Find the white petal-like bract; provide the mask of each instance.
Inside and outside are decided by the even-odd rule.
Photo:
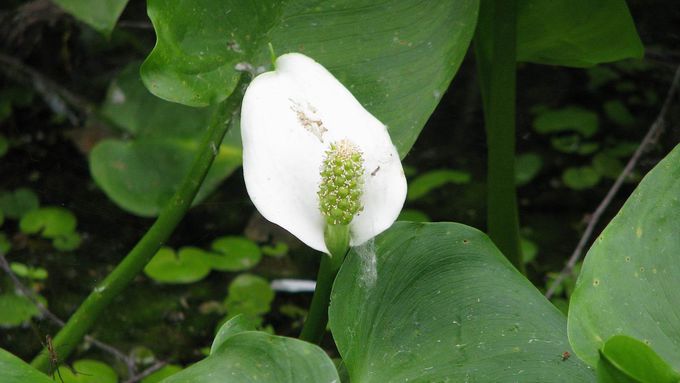
[[[328,253],[324,240],[325,217],[320,213],[318,192],[321,179],[320,170],[325,152],[332,143],[348,140],[359,148],[364,161],[363,190],[361,201],[363,208],[350,223],[350,245],[357,246],[389,228],[396,219],[404,203],[407,186],[400,159],[384,124],[368,112],[340,82],[322,66],[310,58],[298,53],[281,55],[276,61],[276,70],[258,75],[247,88],[243,101],[241,115],[244,178],[248,193],[258,211],[268,220],[281,226],[312,248]]]

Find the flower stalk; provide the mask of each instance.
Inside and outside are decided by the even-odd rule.
[[[53,339],[52,346],[58,353],[60,359],[65,360],[79,343],[112,301],[125,289],[142,270],[169,237],[189,209],[216,155],[212,148],[217,144],[221,143],[230,125],[229,123],[240,102],[245,84],[243,78],[232,95],[218,107],[214,114],[190,171],[151,227],[134,247],[107,277],[93,289],[93,291],[79,307]],[[46,372],[50,365],[50,352],[45,348],[31,362],[31,366]]]

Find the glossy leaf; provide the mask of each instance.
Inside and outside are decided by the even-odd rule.
[[[566,320],[501,254],[486,235],[470,227],[453,223],[421,224],[399,222],[369,245],[352,249],[340,271],[334,284],[329,315],[332,333],[352,381],[367,383],[373,382],[438,381],[594,382],[594,373],[575,357],[562,361],[562,353],[570,350],[566,334]]]
[[[113,29],[119,17],[127,4],[128,0],[98,0],[94,1],[90,0],[54,0],[58,5],[73,16],[89,25],[96,30],[108,36]]]
[[[636,339],[627,336],[617,335],[607,340],[600,352],[600,357],[606,359],[611,365],[636,382],[649,383],[678,383],[680,380],[680,374],[672,369],[667,363],[646,344]]]
[[[626,4],[625,0],[518,0],[517,5],[517,53],[518,61],[577,67],[582,67],[629,58],[640,58],[643,54],[643,47]]]
[[[127,211],[143,216],[153,216],[158,214],[188,172],[214,108],[192,108],[164,101],[150,94],[144,87],[139,77],[137,64],[132,64],[123,71],[109,88],[101,113],[131,136],[127,139],[108,139],[97,144],[90,154],[90,170],[95,181],[114,202]],[[241,162],[240,133],[231,129],[221,146],[212,148],[218,154],[194,202],[199,203],[216,188],[223,179],[230,175]]]
[[[611,363],[604,357],[600,357],[597,366],[597,371],[598,383],[640,383],[632,378],[628,376]]]
[[[225,271],[238,271],[250,269],[256,265],[262,257],[262,253],[259,247],[252,241],[246,238],[240,237],[221,237],[212,242],[211,248],[215,254],[210,254],[211,267],[216,270]]]
[[[226,322],[221,326],[216,335],[211,346],[210,353],[211,354],[215,353],[227,339],[239,333],[246,331],[254,331],[256,329],[252,322],[246,316],[239,314]]]
[[[144,82],[152,92],[162,98],[194,106],[205,106],[224,99],[232,92],[236,82],[237,68],[258,71],[272,68],[267,43],[271,42],[277,54],[300,52],[316,60],[333,73],[369,111],[389,127],[392,139],[403,158],[408,151],[451,80],[466,52],[475,27],[478,1],[453,0],[442,2],[423,2],[412,0],[401,0],[384,3],[368,1],[320,2],[309,0],[261,3],[211,0],[191,1],[151,0],[148,5],[148,12],[157,33],[157,45],[142,67]]]
[[[593,367],[598,361],[598,351],[607,339],[615,335],[624,334],[643,341],[653,349],[676,370],[680,370],[680,322],[671,318],[680,317],[680,292],[677,288],[677,282],[680,278],[680,264],[677,259],[680,249],[680,238],[677,234],[680,226],[680,146],[676,146],[671,153],[646,175],[618,213],[599,236],[587,254],[571,300],[569,316],[569,335],[574,351]]]
[[[241,382],[284,383],[336,383],[340,381],[333,363],[323,350],[316,346],[296,339],[270,335],[262,332],[246,331],[232,336],[225,340],[219,348],[207,358],[168,378],[164,379],[161,383],[178,383],[182,382],[203,383],[221,383],[226,381]]]
[[[4,383],[25,383],[29,382],[34,383],[54,383],[54,381],[16,356],[1,348],[0,349],[0,381]]]
[[[144,273],[155,281],[163,283],[192,283],[201,280],[209,274],[211,267],[207,255],[203,250],[192,247],[183,247],[177,253],[171,248],[164,247],[158,251],[144,269]]]

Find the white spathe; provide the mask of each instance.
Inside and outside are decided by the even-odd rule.
[[[242,103],[241,120],[244,177],[248,193],[258,211],[268,220],[284,228],[312,248],[328,253],[324,240],[325,219],[320,212],[317,193],[321,179],[320,170],[325,152],[332,143],[347,139],[356,145],[362,153],[364,161],[363,193],[361,199],[363,210],[358,213],[350,224],[350,246],[360,245],[390,227],[400,212],[406,197],[407,185],[400,159],[384,124],[368,112],[340,82],[322,66],[307,56],[297,53],[281,55],[276,61],[276,71],[263,73],[255,78],[247,89]]]

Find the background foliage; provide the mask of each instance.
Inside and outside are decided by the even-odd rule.
[[[142,83],[163,99],[198,107],[226,97],[236,84],[239,68],[258,72],[270,66],[266,43],[271,41],[278,54],[295,49],[313,56],[336,74],[369,109],[389,125],[394,140],[404,157],[410,190],[402,219],[414,221],[453,221],[484,228],[485,144],[474,57],[451,41],[471,39],[477,9],[444,2],[413,8],[408,1],[396,2],[395,16],[382,25],[376,22],[385,9],[371,2],[341,9],[306,1],[281,2],[277,7],[259,10],[267,17],[246,23],[250,4],[219,13],[219,1],[185,2],[169,9],[165,1],[149,0],[149,19],[144,1],[108,1],[94,12],[91,1],[39,1],[11,2],[1,5],[0,136],[0,245],[16,275],[56,314],[65,319],[136,241],[169,197],[196,149],[196,132],[204,129],[211,108],[191,108],[154,97]],[[646,49],[646,58],[578,69],[531,64],[557,64],[577,67],[642,54],[642,47],[628,34],[619,1],[544,2],[524,0],[519,9],[540,9],[547,3],[558,6],[519,18],[518,57],[523,63],[519,68],[517,171],[524,255],[531,282],[542,291],[572,250],[590,214],[618,174],[658,112],[675,67],[680,63],[677,32],[680,15],[673,2],[628,2]],[[92,332],[97,338],[130,352],[142,367],[161,359],[172,363],[157,374],[158,378],[209,355],[211,340],[224,321],[242,318],[246,330],[258,328],[279,336],[297,336],[310,295],[272,290],[269,281],[279,278],[313,278],[317,256],[257,214],[246,197],[241,175],[238,125],[216,150],[219,157],[193,208],[171,240]],[[569,350],[565,332],[538,327],[552,325],[564,329],[564,319],[506,264],[478,233],[459,226],[409,224],[409,232],[433,232],[443,242],[473,237],[476,251],[467,254],[454,248],[436,253],[446,270],[452,257],[479,274],[493,270],[515,288],[511,297],[483,284],[472,291],[463,280],[441,293],[427,284],[419,288],[433,297],[419,310],[437,315],[437,294],[459,297],[473,319],[483,327],[490,314],[477,299],[504,302],[512,298],[536,303],[534,313],[551,319],[536,325],[512,307],[503,313],[518,319],[516,328],[505,329],[513,336],[529,336],[531,331],[551,333],[550,344],[533,343],[519,352],[551,365],[550,369],[530,373],[591,377],[577,359],[562,360],[562,352]],[[0,346],[27,360],[58,329],[43,317],[3,273],[0,280]],[[375,350],[402,350],[401,365],[417,364],[419,339],[441,340],[442,336],[401,311],[413,297],[395,292],[394,305],[383,309],[411,324],[409,341],[399,345],[373,339]],[[598,228],[602,229],[640,180],[680,139],[678,126],[672,122],[630,178]],[[348,376],[363,378],[374,371],[366,354],[346,355],[347,345],[364,332],[366,318],[331,317],[331,327],[355,319],[359,333],[339,333],[337,351],[328,338],[321,346],[332,355],[345,357]],[[96,348],[84,346],[71,361],[77,371],[93,371],[96,376],[124,375],[124,364]],[[492,348],[504,354],[514,370],[516,353],[477,335],[460,334],[460,358],[474,362],[476,353]],[[570,17],[607,30],[573,29],[568,37],[558,32],[569,6],[583,9]],[[278,336],[245,332],[230,341],[249,338],[319,354]],[[567,278],[552,303],[566,313],[577,279]],[[377,307],[359,291],[349,291],[334,307],[362,305]],[[339,278],[346,278],[363,269],[361,250],[355,251]],[[409,376],[414,371],[383,367],[374,380]],[[234,34],[228,46],[213,45],[211,33]],[[584,266],[584,276],[609,265],[598,259]],[[601,362],[617,365],[616,347],[638,347],[610,344],[610,353]],[[390,245],[384,238],[376,240],[374,252],[388,254]],[[662,343],[658,353],[670,361],[678,351]],[[200,363],[231,363],[232,358],[211,356]],[[184,33],[197,24],[212,26],[203,34]],[[386,235],[405,239],[407,223]],[[509,370],[480,363],[476,366],[501,375]],[[641,256],[634,269],[654,270]],[[589,365],[599,358],[584,336],[583,347],[591,347]],[[653,335],[634,334],[656,346],[660,344]],[[447,25],[459,24],[458,36],[447,35]],[[608,46],[588,56],[583,46]],[[205,73],[201,82],[185,77],[185,73]],[[668,119],[677,122],[678,104],[671,108]],[[609,37],[605,42],[587,39],[602,32]],[[357,39],[352,30],[363,30],[371,38]],[[665,291],[662,279],[645,282]],[[151,22],[163,35],[156,45]],[[580,301],[576,292],[574,304],[604,304]],[[436,347],[427,352],[436,361]]]

